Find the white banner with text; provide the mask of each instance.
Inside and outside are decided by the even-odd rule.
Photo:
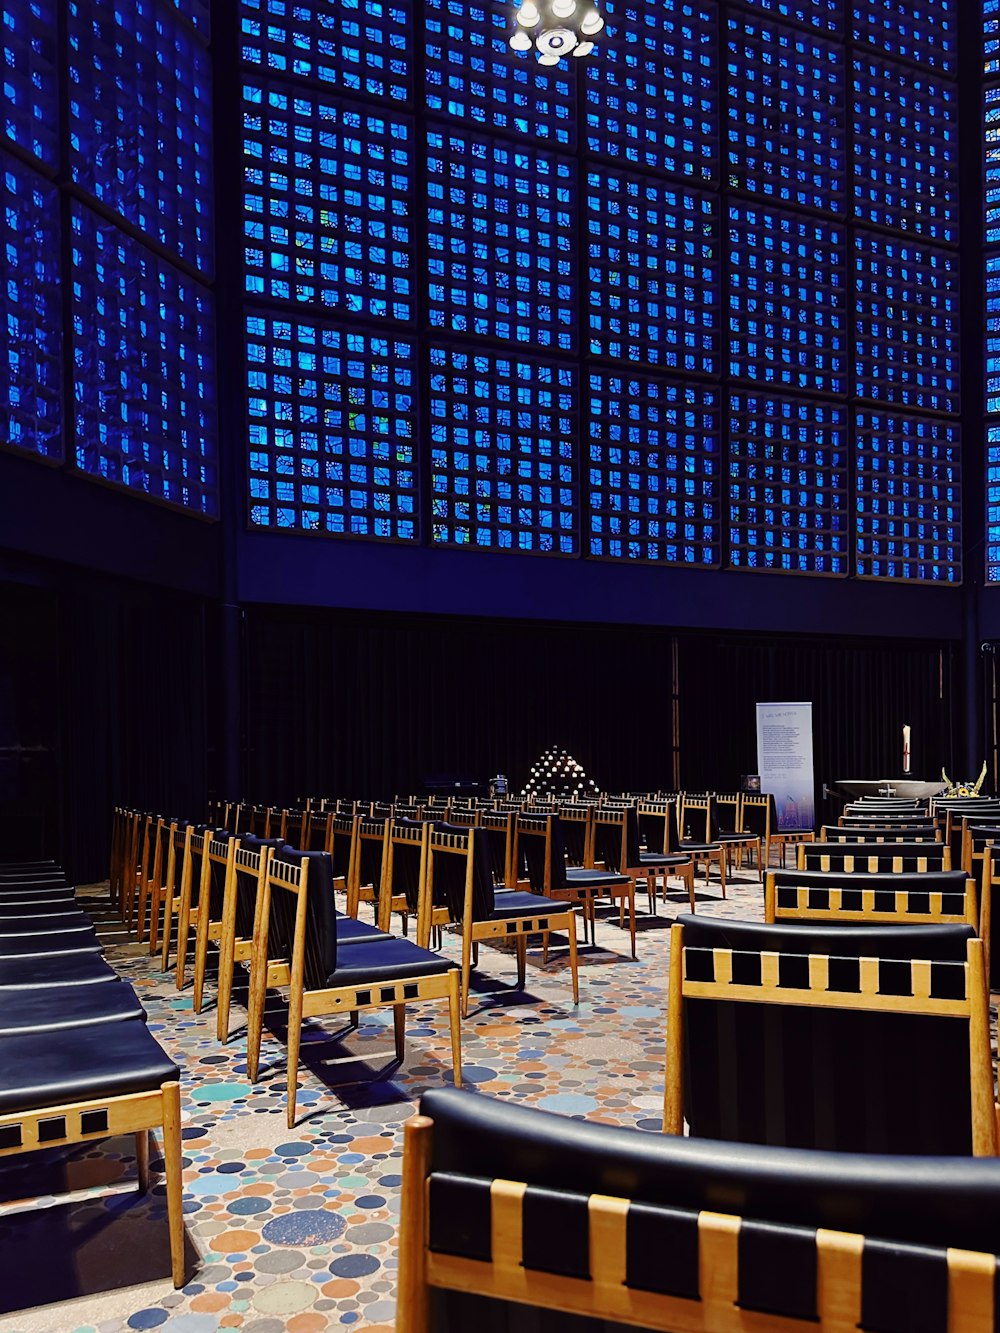
[[[761,791],[774,795],[779,831],[812,830],[815,825],[812,725],[812,704],[808,702],[758,702],[756,706],[756,723],[758,770],[761,780]]]

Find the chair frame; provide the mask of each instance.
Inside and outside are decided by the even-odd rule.
[[[449,1006],[454,1085],[461,1087],[461,1052],[459,970],[442,966],[442,973],[418,978],[381,979],[377,982],[307,991],[304,986],[309,861],[304,857],[299,865],[274,859],[271,847],[261,851],[261,875],[257,897],[250,983],[250,1010],[248,1020],[248,1075],[253,1084],[258,1080],[265,1000],[268,988],[289,987],[289,1009],[287,1039],[287,1123],[290,1130],[295,1124],[302,1022],[306,1018],[355,1013],[365,1009],[393,1007],[395,1055],[401,1062],[405,1053],[405,1004],[445,998]],[[291,960],[274,960],[267,958],[271,896],[273,891],[292,893],[296,899],[293,947]]]
[[[797,869],[803,871],[809,869],[820,870],[826,873],[879,873],[879,861],[885,859],[878,856],[858,857],[848,851],[838,855],[835,862],[828,853],[818,852],[821,865],[807,866],[807,848],[800,845],[797,855]],[[903,855],[894,856],[891,867],[885,868],[881,873],[920,873],[952,870],[951,849],[940,843],[926,843],[927,853],[916,858],[918,863],[915,871],[905,871]],[[862,844],[818,843],[808,850],[813,852],[822,847],[848,847]],[[941,864],[930,864],[932,847],[940,850]],[[887,843],[882,845],[888,848],[895,844]]]

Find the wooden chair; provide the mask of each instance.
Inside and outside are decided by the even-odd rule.
[[[196,924],[194,962],[193,1009],[198,1015],[202,1011],[209,950],[213,947],[219,954],[222,936],[226,886],[231,858],[240,839],[226,831],[221,830],[203,835],[198,878],[198,912]],[[179,959],[178,979],[182,976]]]
[[[721,805],[718,798],[712,797],[708,804],[708,838],[711,843],[721,843],[726,859],[727,868],[732,870],[734,852],[737,868],[742,868],[743,852],[751,853],[755,859],[760,881],[763,884],[763,871],[762,840],[759,834],[743,827],[742,800],[737,798],[732,828],[723,827],[720,814]]]
[[[374,917],[378,919],[378,900],[383,878],[390,826],[392,816],[390,811],[389,815],[359,816],[355,835],[356,847],[351,881],[348,889],[347,914],[357,919],[361,902],[373,903]]]
[[[602,897],[608,897],[619,903],[619,925],[624,929],[624,912],[628,906],[632,957],[635,957],[635,928],[634,881],[630,876],[602,870],[567,867],[562,844],[561,822],[558,815],[521,813],[516,818],[513,858],[515,866],[520,864],[519,858],[523,855],[527,866],[529,882],[533,891],[558,900],[579,903],[583,909],[584,920],[590,922],[591,943],[596,945],[595,928],[595,902]]]
[[[485,810],[480,813],[479,825],[483,830],[489,852],[494,885],[510,889],[517,888],[520,877],[520,869],[514,861],[516,819],[519,809],[512,808],[505,810]]]
[[[815,833],[811,830],[780,830],[774,798],[772,793],[763,793],[759,795],[743,794],[743,824],[745,829],[755,832],[761,837],[764,854],[764,865],[771,865],[772,848],[779,852],[781,867],[785,866],[787,848],[815,841]]]
[[[149,837],[148,858],[144,857],[143,869],[144,874],[139,885],[136,928],[137,940],[141,943],[146,940],[148,930],[150,955],[155,954],[159,933],[160,909],[163,893],[163,881],[166,865],[170,823],[162,818],[156,818],[155,822],[151,819],[148,828]]]
[[[217,836],[214,828],[197,831],[189,825],[185,832],[184,862],[181,879],[179,904],[177,908],[177,948],[175,970],[175,984],[177,989],[183,989],[186,984],[186,972],[188,952],[191,947],[191,930],[195,931],[196,944],[202,906],[202,885],[206,847]]]
[[[185,822],[174,821],[169,825],[167,860],[162,897],[162,919],[161,970],[165,972],[169,969],[169,958],[186,886],[187,898],[190,905],[190,877],[192,868],[190,842],[194,826]]]
[[[436,1088],[422,1095],[418,1114],[404,1125],[396,1333],[467,1333],[471,1328],[553,1330],[574,1333],[626,1326],[676,1333],[854,1333],[860,1328],[889,1333],[977,1333],[995,1328],[1000,1162],[926,1157],[919,1160],[682,1139],[578,1120],[478,1095]]]
[[[377,898],[377,922],[382,932],[389,933],[393,913],[401,915],[403,934],[408,934],[409,916],[417,917],[426,869],[427,843],[431,822],[394,816],[387,823],[385,846],[380,883]],[[442,912],[431,922],[436,931],[448,921],[447,913]],[[429,941],[419,941],[429,948]]]
[[[961,868],[978,880],[982,875],[982,864],[985,857],[987,847],[1000,841],[1000,827],[989,825],[980,825],[963,818],[961,835],[962,837]]]
[[[301,1028],[304,1019],[385,1007],[393,1008],[396,1059],[404,1057],[405,1005],[439,998],[448,1001],[455,1085],[461,1086],[461,1054],[459,976],[454,964],[408,941],[384,935],[338,947],[338,928],[346,919],[337,916],[330,882],[330,859],[321,853],[297,854],[288,848],[261,853],[263,868],[254,921],[248,1028],[248,1071],[251,1082],[257,1082],[266,992],[271,988],[288,987],[287,1124],[291,1129],[295,1122]],[[315,892],[310,895],[310,877],[317,879]]]
[[[903,843],[820,843],[799,846],[798,853],[798,870],[808,870],[872,873],[918,873],[951,870],[950,848],[944,843],[931,842],[915,844]]]
[[[525,987],[527,946],[530,935],[541,934],[546,941],[551,930],[563,930],[567,933],[574,1005],[579,1003],[575,907],[558,906],[541,894],[512,891],[495,892],[490,857],[484,830],[426,824],[426,867],[418,921],[417,941],[426,947],[439,912],[460,930],[462,945],[462,1018],[468,1017],[473,952],[482,940],[502,938],[515,941],[519,990]]]
[[[997,1124],[982,943],[967,925],[809,927],[684,918],[672,927],[668,1001],[667,1075],[663,1122],[665,1133],[682,1134],[685,1117],[692,1136],[845,1151],[992,1156],[997,1152]]]
[[[594,812],[592,833],[593,860],[614,873],[622,873],[637,880],[642,877],[646,878],[650,913],[655,913],[657,897],[657,878],[662,876],[665,899],[668,877],[672,874],[679,878],[687,888],[692,913],[696,910],[693,861],[688,855],[641,851],[636,806],[604,806]]]
[[[693,797],[685,793],[679,802],[665,802],[666,834],[666,851],[690,856],[695,863],[704,866],[706,886],[709,881],[711,864],[715,864],[718,868],[722,898],[726,897],[726,880],[727,854],[721,843],[707,838],[712,819],[712,798],[708,796]],[[682,810],[686,812],[679,816],[678,811]]]

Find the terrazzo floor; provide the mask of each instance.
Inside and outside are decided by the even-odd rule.
[[[395,1063],[390,1013],[368,1012],[355,1032],[320,1019],[304,1031],[298,1125],[289,1132],[285,1119],[285,1070],[280,1005],[274,1009],[262,1052],[262,1079],[254,1089],[246,1081],[245,1010],[234,1004],[228,1045],[216,1042],[214,992],[200,1017],[193,1012],[190,988],[180,993],[144,947],[128,940],[107,908],[106,885],[81,891],[102,933],[109,961],[134,985],[148,1011],[150,1028],[182,1070],[185,1220],[190,1282],[178,1292],[171,1285],[163,1188],[138,1196],[131,1138],[36,1155],[29,1165],[0,1171],[0,1333],[122,1333],[126,1330],[202,1333],[234,1328],[246,1333],[314,1333],[339,1327],[389,1333],[393,1329],[402,1129],[423,1090],[451,1080],[446,1003],[409,1008],[406,1059]],[[472,1011],[462,1028],[464,1083],[479,1092],[569,1115],[658,1132],[662,1104],[669,923],[688,907],[685,893],[677,892],[650,917],[644,893],[637,895],[638,959],[633,961],[615,913],[597,924],[597,950],[580,948],[580,1007],[573,1008],[564,949],[542,967],[540,950],[529,952],[527,992],[518,994],[513,954],[482,946]],[[762,920],[763,894],[754,874],[731,880],[727,902],[699,881],[698,912]],[[444,952],[458,957],[458,940],[446,934]]]

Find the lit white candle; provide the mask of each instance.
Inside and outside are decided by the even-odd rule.
[[[909,725],[903,725],[903,771],[906,775],[910,773],[910,737],[911,729]]]

